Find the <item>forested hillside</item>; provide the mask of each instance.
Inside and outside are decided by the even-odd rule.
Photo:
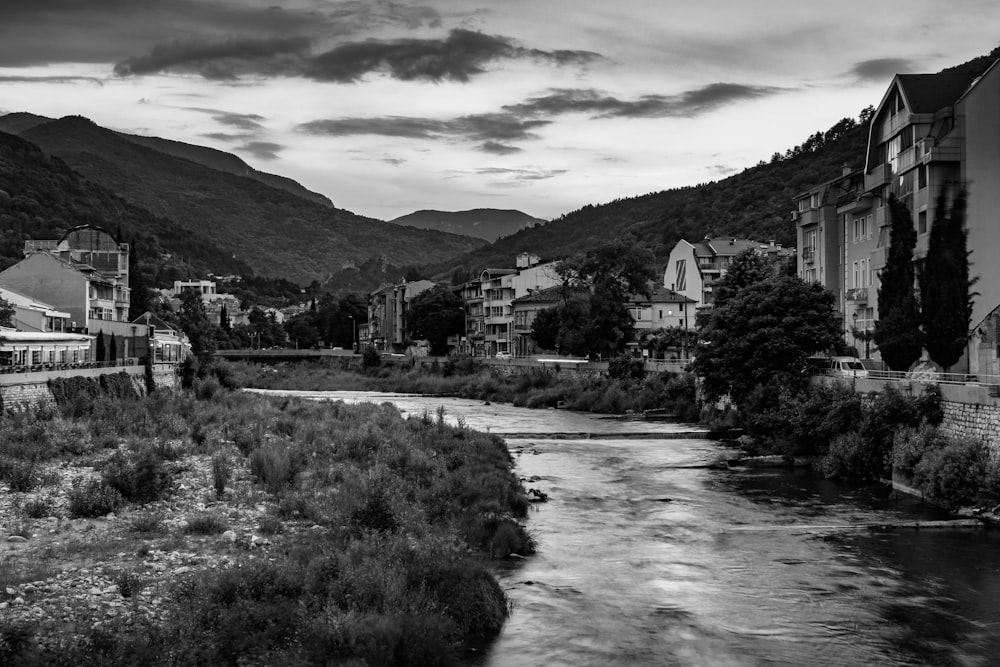
[[[152,280],[165,284],[177,278],[206,275],[210,272],[221,274],[250,274],[250,267],[210,243],[201,235],[183,229],[173,222],[127,202],[106,189],[79,176],[58,158],[47,156],[36,146],[18,137],[0,132],[0,270],[23,258],[22,250],[25,239],[58,239],[69,228],[84,224],[95,224],[136,246],[143,272]]]
[[[745,237],[763,241],[773,240],[787,246],[795,245],[795,230],[790,214],[794,195],[840,174],[845,165],[856,168],[862,167],[867,139],[867,120],[872,110],[866,108],[858,119],[844,118],[828,130],[816,132],[799,145],[723,180],[617,200],[601,205],[588,205],[541,226],[526,229],[450,262],[425,267],[425,274],[441,277],[461,277],[472,274],[487,266],[511,266],[518,252],[530,251],[547,258],[563,257],[594,247],[612,238],[631,232],[651,246],[659,263],[663,262],[679,239],[700,239],[708,235]]]
[[[69,166],[93,182],[101,184],[128,201],[176,223],[188,233],[196,233],[216,247],[250,266],[257,275],[288,279],[303,285],[316,280],[321,282],[342,269],[359,264],[376,255],[384,255],[397,265],[440,261],[483,245],[483,240],[395,225],[324,205],[248,178],[219,170],[139,144],[81,117],[67,117],[28,128],[19,135],[66,162]]]

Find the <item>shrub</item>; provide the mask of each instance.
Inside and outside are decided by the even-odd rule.
[[[228,457],[223,452],[217,452],[212,458],[213,487],[218,498],[222,498],[232,475],[232,465]]]
[[[218,534],[224,532],[228,526],[226,521],[221,515],[210,512],[203,512],[187,518],[187,526],[184,531],[190,534],[205,535]]]
[[[372,347],[366,347],[362,356],[362,367],[365,369],[371,369],[379,367],[381,364],[381,355]]]
[[[827,454],[819,461],[819,469],[826,477],[831,478],[858,480],[870,480],[872,469],[882,467],[874,465],[872,452],[860,432],[853,431],[836,437],[830,445]]]
[[[370,530],[382,532],[394,532],[398,527],[397,521],[387,497],[382,489],[377,488],[369,495],[364,504],[353,513],[350,520],[352,525],[359,530]]]
[[[68,508],[71,518],[86,518],[104,516],[118,510],[125,503],[122,495],[115,489],[103,481],[94,480],[82,485],[75,483],[68,492]]]
[[[40,497],[29,500],[24,504],[23,509],[26,516],[30,518],[45,518],[53,515],[54,509],[54,503],[51,497]]]
[[[930,498],[950,508],[973,504],[981,498],[984,489],[989,465],[989,452],[987,446],[981,441],[963,438],[949,440],[943,447],[928,449],[914,468],[914,484]]]
[[[295,459],[293,449],[286,443],[270,442],[253,450],[249,458],[249,466],[251,471],[270,493],[278,494],[290,485],[298,471],[298,463]]]
[[[608,376],[613,379],[642,379],[645,375],[644,364],[642,360],[633,357],[621,356],[610,360],[608,367]]]
[[[926,452],[944,447],[947,443],[947,439],[935,426],[925,425],[918,428],[904,428],[897,432],[893,438],[892,461],[893,468],[907,475],[911,475]]]
[[[145,582],[140,575],[133,571],[129,570],[120,570],[115,577],[115,583],[121,596],[125,598],[130,598],[138,594],[144,586]]]
[[[130,524],[131,529],[135,532],[146,534],[158,532],[161,528],[161,524],[164,517],[161,513],[155,512],[144,512],[132,517]]]
[[[39,481],[36,472],[36,466],[33,462],[14,459],[0,459],[0,478],[8,483],[12,491],[21,492],[26,492],[31,490],[37,486]]]
[[[150,448],[145,448],[133,462],[124,452],[118,451],[108,461],[102,473],[102,478],[107,485],[115,489],[124,498],[129,501],[144,503],[155,501],[167,495],[171,482],[171,474],[165,469],[163,461],[159,454]]]

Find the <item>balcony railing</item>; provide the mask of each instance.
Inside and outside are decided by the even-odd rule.
[[[809,247],[804,247],[802,250],[802,257],[804,262],[814,262],[816,253],[815,248]]]
[[[868,299],[868,290],[867,286],[862,288],[855,288],[851,289],[846,292],[846,300],[850,302],[859,303],[867,303]]]
[[[892,177],[892,172],[891,167],[887,162],[876,166],[871,172],[865,174],[865,190],[870,191],[885,185],[891,181]]]

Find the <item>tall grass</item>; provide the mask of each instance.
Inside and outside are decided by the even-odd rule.
[[[0,437],[0,454],[9,465],[29,466],[52,460],[100,456],[104,461],[102,478],[69,489],[69,512],[75,516],[96,516],[169,497],[172,489],[165,459],[195,450],[217,462],[208,484],[222,497],[233,469],[250,470],[257,485],[274,499],[277,517],[303,519],[314,525],[309,531],[281,531],[282,547],[257,558],[250,551],[240,566],[185,579],[172,589],[164,622],[119,633],[99,629],[61,648],[60,660],[81,665],[180,664],[450,664],[462,641],[499,631],[510,609],[491,572],[490,559],[534,552],[534,542],[521,525],[529,506],[504,442],[497,437],[447,425],[442,419],[403,418],[392,405],[346,405],[236,393],[219,385],[199,392],[197,380],[190,392],[158,391],[148,397],[84,395],[89,408],[80,414],[81,399],[64,390],[62,413],[6,417]],[[208,534],[225,528],[216,515],[187,516],[189,530]],[[32,643],[18,639],[19,661],[45,663],[42,655],[30,655]],[[133,530],[155,531],[160,521],[134,521]],[[94,447],[95,441],[114,443],[115,453],[109,457]],[[20,630],[0,623],[0,632],[16,638]]]

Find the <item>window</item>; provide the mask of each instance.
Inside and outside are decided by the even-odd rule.
[[[874,225],[873,224],[873,217],[870,213],[867,219],[867,239],[871,239],[873,232]]]
[[[815,193],[810,196],[810,208],[818,208],[820,203],[820,198],[818,193]]]
[[[42,355],[41,350],[31,350],[31,364],[37,364],[41,363]]]
[[[663,312],[664,311],[660,310],[658,312],[658,319],[662,320],[663,318]]]
[[[684,291],[686,288],[686,260],[677,260],[676,264],[675,287],[675,291]]]
[[[852,280],[851,287],[855,288],[859,286],[859,262],[856,261],[852,263]]]
[[[923,189],[927,187],[927,166],[922,164],[918,168],[917,173],[918,189]]]
[[[853,242],[856,243],[858,242],[860,235],[860,223],[859,219],[854,219],[853,224]]]
[[[927,232],[927,211],[920,211],[918,214],[918,233],[923,234]]]

